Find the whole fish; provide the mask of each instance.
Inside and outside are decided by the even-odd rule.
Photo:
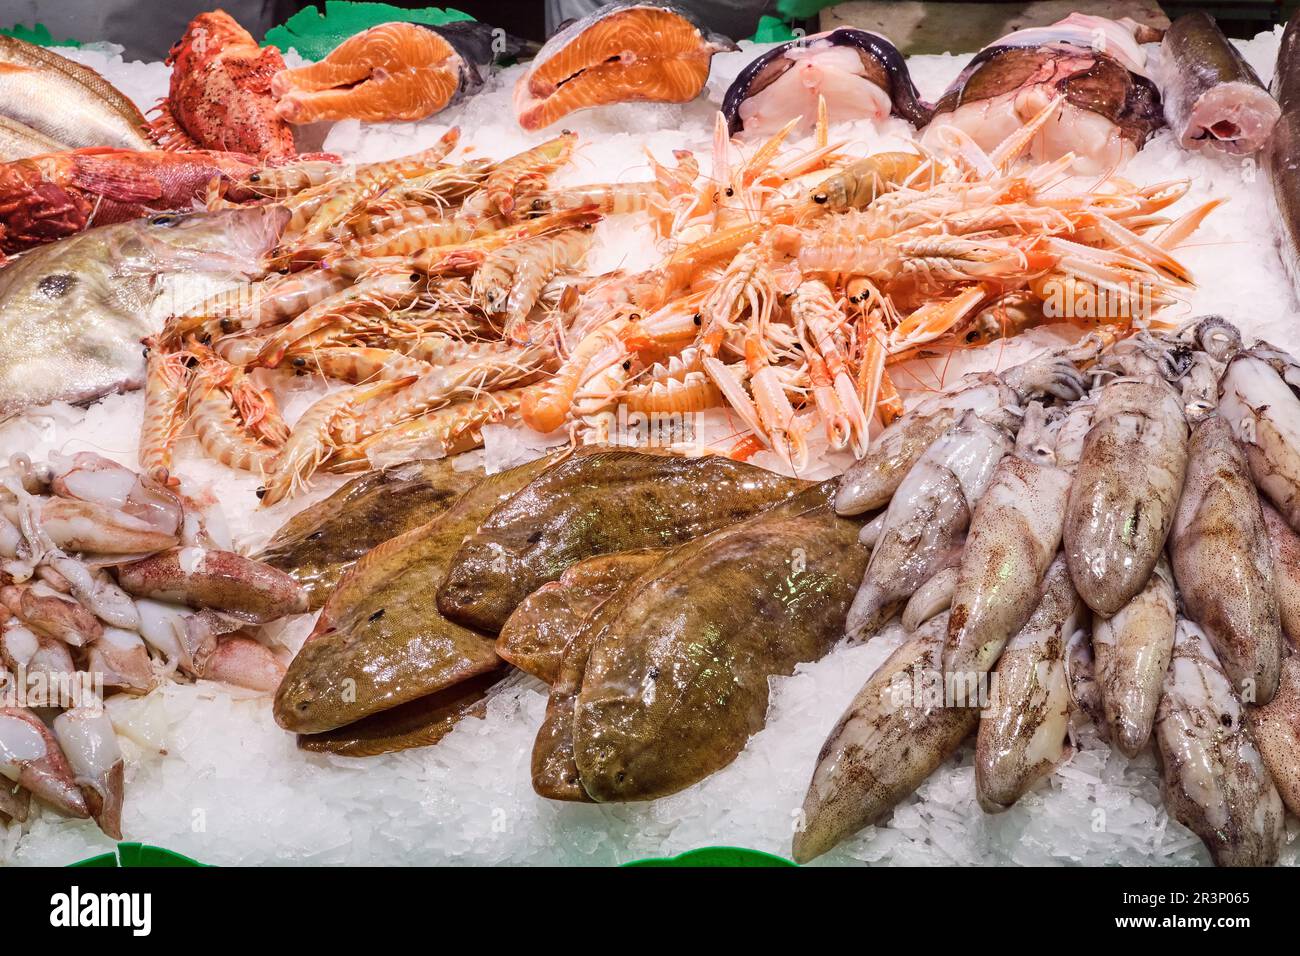
[[[527,596],[582,558],[623,551],[671,546],[741,520],[807,487],[806,483],[719,456],[689,457],[622,450],[602,450],[574,456],[548,471],[494,511],[466,540],[453,560],[438,594],[439,608],[446,616],[487,633],[497,633],[509,615]]]
[[[373,547],[429,522],[484,477],[480,469],[457,469],[452,458],[413,461],[368,472],[349,481],[330,496],[295,514],[283,525],[256,558],[291,575],[306,589],[312,609],[322,606],[342,575]]]
[[[1063,760],[1072,699],[1064,660],[1068,641],[1087,621],[1085,609],[1076,594],[1064,560],[1058,557],[1046,572],[1041,599],[1026,623],[1007,643],[997,663],[992,701],[981,715],[977,737],[975,763],[976,796],[982,808],[990,814],[1006,810]]]
[[[53,401],[85,402],[114,391],[138,387],[144,380],[145,360],[141,340],[160,331],[164,319],[197,283],[257,273],[261,256],[275,244],[289,214],[278,207],[252,207],[205,213],[165,214],[89,230],[28,252],[0,271],[0,419],[26,406]]]
[[[1066,555],[1078,594],[1093,610],[1104,615],[1114,614],[1138,593],[1146,583],[1163,548],[1182,489],[1187,459],[1188,429],[1179,395],[1162,380],[1125,378],[1112,379],[1100,391],[1068,500],[1063,536]]]
[[[1103,718],[1111,739],[1126,756],[1136,757],[1149,740],[1173,646],[1177,607],[1172,571],[1162,555],[1145,587],[1111,618],[1094,615],[1092,641]]]
[[[1238,694],[1249,702],[1267,703],[1276,691],[1282,652],[1282,639],[1269,541],[1259,500],[1243,455],[1226,421],[1216,415],[1201,422],[1191,436],[1186,485],[1177,511],[1170,542],[1173,572],[1187,616],[1202,628]]]
[[[978,724],[978,708],[945,706],[941,658],[949,622],[946,613],[926,623],[882,664],[859,691],[828,736],[819,753],[802,809],[802,826],[793,837],[792,858],[801,864],[820,856],[862,828],[878,822],[913,791],[951,755]]]
[[[1007,641],[1026,624],[1039,601],[1041,582],[1060,546],[1065,507],[1071,484],[1071,472],[1058,467],[1042,404],[1031,403],[1018,436],[1015,453],[1002,458],[974,508],[951,604],[948,641],[944,655],[944,674],[965,679],[982,676],[994,666]]]
[[[686,545],[627,587],[628,599],[604,626],[592,646],[574,716],[574,752],[582,786],[597,802],[650,799],[677,792],[729,764],[765,722],[771,676],[791,673],[799,662],[820,659],[840,637],[851,596],[865,564],[865,551],[857,543],[858,524],[833,514],[834,481],[821,484],[745,523]]]
[[[848,616],[847,631],[852,639],[868,640],[885,624],[896,608],[933,575],[966,531],[976,503],[982,497],[998,463],[1011,445],[1006,429],[990,424],[973,411],[968,411],[924,453],[903,480],[889,505],[881,532]]]
[[[1247,707],[1247,718],[1255,743],[1285,806],[1294,814],[1300,815],[1300,655],[1292,655],[1283,662],[1278,692],[1267,705]]]
[[[1292,651],[1300,651],[1300,537],[1277,511],[1266,503],[1261,502],[1272,557],[1275,590],[1283,634],[1290,642]]]
[[[45,48],[9,36],[0,36],[0,107],[3,114],[68,147],[108,146],[139,150],[149,150],[155,145],[147,132],[148,123],[133,102],[110,84],[97,72]]]
[[[62,151],[68,149],[67,145],[16,120],[0,115],[0,162],[9,162],[42,154]]]
[[[1284,814],[1282,802],[1245,722],[1245,713],[1209,641],[1194,623],[1181,617],[1177,625],[1173,655],[1157,714],[1155,736],[1161,759],[1164,802],[1171,815],[1203,840],[1217,866],[1263,866],[1275,864],[1281,846]]]
[[[1236,355],[1229,363],[1220,381],[1219,414],[1232,425],[1233,434],[1244,449],[1256,485],[1295,530],[1300,530],[1300,400],[1296,391],[1300,386],[1300,368],[1292,357],[1260,341],[1252,348]]]
[[[1193,150],[1209,146],[1237,156],[1253,153],[1266,143],[1282,111],[1235,45],[1229,41],[1209,14],[1199,11],[1179,16],[1166,31],[1161,46],[1161,63],[1156,77],[1161,89],[1165,118],[1182,147]]]
[[[289,666],[275,698],[274,713],[278,724],[287,730],[310,734],[333,730],[374,714],[436,693],[470,679],[495,671],[501,665],[490,639],[443,618],[436,606],[434,586],[459,543],[498,503],[512,495],[552,463],[553,458],[543,458],[484,479],[434,520],[374,547],[345,574],[324,607],[314,631]]]
[[[507,619],[497,638],[496,651],[503,659],[548,684],[555,683],[568,644],[594,609],[659,560],[665,552],[658,550],[640,550],[592,557],[579,562],[567,569],[557,581],[549,582],[527,597]]]
[[[1278,103],[1281,114],[1262,153],[1263,165],[1269,181],[1274,225],[1280,255],[1296,292],[1300,296],[1300,12],[1293,14],[1283,33],[1270,90]]]

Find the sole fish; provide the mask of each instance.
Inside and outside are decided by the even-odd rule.
[[[554,461],[544,458],[484,479],[440,516],[371,550],[343,577],[323,609],[315,630],[290,664],[274,700],[276,722],[287,731],[311,734],[329,731],[496,670],[501,665],[490,639],[445,619],[437,610],[433,583],[439,579],[459,542],[501,501],[511,496]]]
[[[1188,430],[1180,397],[1162,381],[1123,378],[1110,381],[1101,390],[1070,493],[1062,539],[1076,589],[1092,610],[1104,615],[1114,615],[1145,586],[1165,544],[1183,486],[1187,460]]]
[[[1172,660],[1166,676],[1154,732],[1161,760],[1164,801],[1171,815],[1201,838],[1218,866],[1266,866],[1276,863],[1283,837],[1283,804],[1247,726],[1241,705],[1208,639],[1190,620],[1179,618]]]
[[[563,28],[546,42],[516,86],[514,100],[517,119],[525,130],[540,130],[574,111],[619,102],[687,102],[699,95],[708,77],[713,54],[738,48],[727,38],[705,31],[689,15],[670,6],[644,2],[607,3],[589,15]]]
[[[289,518],[256,558],[289,574],[306,589],[312,610],[322,606],[343,574],[371,548],[429,522],[485,477],[478,469],[457,469],[452,458],[431,460],[419,460],[372,471],[351,480],[328,497]]]
[[[825,482],[745,523],[685,545],[627,588],[628,599],[604,625],[590,650],[574,715],[574,751],[582,786],[597,802],[643,800],[675,793],[729,764],[766,720],[770,677],[791,673],[799,662],[819,659],[841,636],[851,595],[865,563],[866,552],[857,542],[858,522],[836,517],[831,506],[835,482]]]
[[[51,139],[70,147],[108,146],[139,150],[154,148],[146,120],[134,103],[93,70],[52,51],[12,37],[0,35],[0,113]]]
[[[439,609],[450,618],[487,633],[496,633],[523,599],[578,561],[593,556],[638,549],[670,547],[746,518],[807,487],[807,483],[722,457],[689,457],[622,450],[601,450],[569,457],[500,506],[468,537],[452,561],[438,594]]]
[[[802,826],[793,839],[792,857],[803,864],[825,853],[864,827],[877,823],[934,772],[975,729],[980,715],[977,708],[943,706],[941,659],[948,623],[946,613],[927,622],[880,666],[854,698],[829,735],[819,753],[802,809]]]
[[[1170,542],[1171,563],[1186,614],[1203,629],[1239,696],[1250,702],[1267,703],[1276,691],[1282,654],[1282,639],[1269,540],[1257,493],[1243,455],[1226,421],[1213,415],[1198,424],[1191,437],[1186,484],[1177,511]]]

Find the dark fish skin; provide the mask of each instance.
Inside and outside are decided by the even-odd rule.
[[[535,54],[541,47],[536,43],[513,36],[500,29],[476,20],[467,20],[435,25],[417,24],[437,34],[447,41],[462,59],[461,83],[453,102],[463,95],[476,93],[482,88],[492,70],[504,60]]]
[[[1271,183],[1275,224],[1279,234],[1281,256],[1292,282],[1293,289],[1300,297],[1300,11],[1287,24],[1280,46],[1270,90],[1281,108],[1281,115],[1263,152],[1263,165]]]
[[[856,540],[862,523],[834,514],[835,480],[821,484],[747,522],[684,546],[627,589],[628,599],[592,645],[574,715],[574,756],[584,790],[599,802],[653,799],[680,791],[730,763],[765,722],[771,676],[792,673],[797,663],[819,659],[842,637],[848,609],[866,566],[868,553]]]
[[[1080,49],[1081,55],[1091,55],[1095,61],[1089,69],[1070,75],[1057,83],[1058,90],[1070,105],[1102,115],[1115,124],[1123,136],[1140,148],[1164,123],[1160,94],[1154,83],[1145,77],[1132,73],[1119,62],[1102,54]],[[975,56],[934,106],[934,115],[950,112],[967,103],[988,99],[1013,91],[1041,73],[1059,52],[1049,48],[1013,45],[988,47]]]
[[[322,607],[344,573],[370,549],[390,539],[425,524],[452,505],[458,497],[484,478],[482,470],[455,470],[451,458],[412,461],[373,471],[354,478],[328,497],[291,517],[276,533],[256,559],[288,573],[303,586],[308,595],[311,609]]]
[[[437,692],[333,730],[320,733],[298,735],[298,747],[306,751],[356,757],[363,757],[434,745],[450,732],[461,719],[468,716],[483,717],[486,712],[486,698],[503,677],[507,668],[503,663],[499,668],[485,672]]]
[[[456,547],[498,503],[512,495],[552,463],[553,458],[543,458],[484,479],[437,519],[371,549],[341,580],[322,611],[315,630],[290,664],[275,697],[274,716],[282,728],[299,733],[318,733],[334,729],[492,671],[501,665],[490,639],[445,619],[437,610],[434,589]]]
[[[803,489],[808,484],[722,457],[687,457],[612,449],[576,456],[556,465],[491,514],[455,555],[438,595],[438,608],[449,618],[488,633],[497,633],[513,610],[530,594],[583,558],[629,550],[670,547],[746,518]]]
[[[892,113],[920,128],[929,122],[933,110],[922,98],[910,76],[905,59],[899,50],[884,37],[862,30],[842,27],[828,32],[797,38],[765,52],[742,70],[724,95],[722,110],[732,135],[739,133],[743,126],[739,108],[745,100],[758,93],[783,73],[780,62],[789,50],[808,46],[817,40],[827,40],[836,45],[856,47],[867,73],[867,79],[888,93],[892,104]],[[787,60],[786,70],[794,64]]]
[[[496,642],[497,654],[518,668],[548,684],[553,684],[558,676],[566,648],[594,609],[661,558],[665,552],[658,550],[642,550],[588,558],[572,566],[556,581],[547,583],[527,597],[514,611],[503,626]]]

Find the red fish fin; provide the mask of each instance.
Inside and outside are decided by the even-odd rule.
[[[118,158],[99,155],[78,155],[74,160],[71,172],[71,180],[78,187],[106,198],[126,203],[147,202],[161,198],[163,191],[162,185],[156,177],[143,172]]]
[[[162,99],[152,112],[157,116],[149,122],[149,130],[160,147],[165,150],[192,150],[201,148],[197,142],[184,130],[171,111],[166,101]]]

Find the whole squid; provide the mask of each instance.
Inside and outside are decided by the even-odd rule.
[[[1300,815],[1300,656],[1294,655],[1283,661],[1278,692],[1267,705],[1247,707],[1247,715],[1252,734],[1264,762],[1285,806],[1294,814]]]
[[[1076,594],[1063,558],[1054,559],[1043,583],[1042,596],[1027,623],[1007,643],[996,666],[996,694],[981,716],[976,742],[975,773],[977,799],[985,812],[996,813],[1008,809],[1042,777],[1051,771],[1063,758],[1071,708],[1071,692],[1066,672],[1065,651],[1069,640],[1087,621],[1084,607]]]
[[[1188,616],[1202,627],[1239,695],[1250,702],[1267,703],[1276,691],[1282,652],[1281,630],[1269,542],[1259,499],[1244,457],[1227,422],[1215,414],[1197,425],[1191,437],[1186,484],[1176,514],[1170,545],[1173,572]]]
[[[1217,866],[1270,866],[1277,861],[1283,834],[1283,803],[1248,729],[1242,707],[1208,639],[1190,619],[1178,619],[1172,662],[1165,678],[1163,694],[1157,714],[1155,735],[1161,762],[1164,801],[1171,815],[1202,839]]]
[[[1300,530],[1300,400],[1295,392],[1300,385],[1300,368],[1292,357],[1260,341],[1251,349],[1239,353],[1230,361],[1220,381],[1219,414],[1232,425],[1233,434],[1244,448],[1254,482],[1294,529]]]
[[[1161,557],[1145,587],[1111,618],[1094,615],[1092,640],[1103,718],[1111,739],[1126,756],[1135,757],[1149,740],[1173,648],[1176,616],[1176,598],[1172,574],[1166,559]]]
[[[1293,651],[1300,651],[1300,537],[1277,511],[1261,501],[1273,562],[1275,591],[1283,634],[1289,641]]]
[[[1031,402],[1017,438],[1015,453],[1002,458],[972,516],[953,597],[944,662],[945,675],[983,676],[995,664],[1008,639],[1024,626],[1039,601],[1041,581],[1060,545],[1065,505],[1071,486],[1071,472],[1058,467],[1042,404]]]
[[[865,826],[876,823],[919,786],[955,750],[977,725],[977,708],[945,706],[941,659],[948,621],[947,614],[938,615],[924,625],[885,661],[856,695],[827,738],[819,754],[802,808],[802,827],[794,835],[792,858],[801,864],[820,856]]]
[[[1107,616],[1116,613],[1143,588],[1157,562],[1170,529],[1183,484],[1187,458],[1188,430],[1180,397],[1162,378],[1148,376],[1116,378],[1103,386],[1098,397],[1092,425],[1086,436],[1067,505],[1063,537],[1067,560],[1078,593],[1092,610]]]
[[[1012,445],[1006,429],[990,423],[969,410],[924,453],[902,481],[886,513],[881,532],[848,615],[847,632],[852,639],[868,639],[876,633],[898,607],[935,573],[964,534],[976,502],[982,497],[999,461]]]

